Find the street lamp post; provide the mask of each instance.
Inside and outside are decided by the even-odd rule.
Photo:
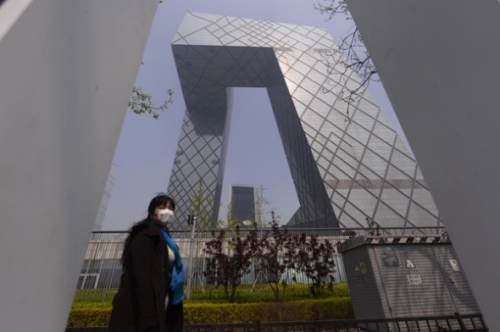
[[[190,301],[190,297],[192,280],[193,275],[192,274],[192,266],[194,246],[194,237],[196,224],[196,220],[197,218],[193,215],[188,215],[188,225],[192,224],[192,228],[190,244],[189,262],[187,290],[186,299]]]

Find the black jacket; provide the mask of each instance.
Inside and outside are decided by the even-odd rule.
[[[172,265],[166,265],[168,254],[166,246],[160,231],[156,226],[147,221],[143,221],[133,227],[125,246],[123,258],[123,267],[119,290],[113,300],[113,308],[109,324],[108,332],[141,332],[157,326],[159,332],[182,332],[183,311],[182,303],[176,306],[169,304],[167,312],[164,311],[166,294],[171,278]],[[168,297],[172,299],[173,295]]]

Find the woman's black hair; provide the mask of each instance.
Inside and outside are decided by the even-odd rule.
[[[168,196],[164,193],[160,193],[151,200],[151,201],[148,208],[148,216],[144,220],[148,220],[151,215],[154,215],[156,207],[165,206],[169,201],[171,205],[173,210],[175,210],[175,203],[172,198]]]
[[[128,260],[130,256],[130,245],[133,239],[141,230],[145,229],[148,225],[148,221],[151,215],[154,215],[156,207],[166,206],[169,201],[174,211],[175,209],[175,204],[174,200],[165,193],[158,193],[151,201],[148,207],[148,214],[144,219],[132,226],[129,232],[129,234],[125,242],[124,248],[121,260],[124,270],[127,266]]]

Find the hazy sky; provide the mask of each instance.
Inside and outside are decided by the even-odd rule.
[[[148,203],[157,192],[166,191],[185,110],[185,106],[170,46],[176,31],[187,11],[242,17],[327,28],[337,42],[353,22],[340,17],[335,21],[329,21],[312,7],[315,1],[303,0],[259,0],[245,1],[223,0],[165,0],[158,8],[137,80],[135,84],[151,94],[157,105],[167,98],[166,90],[171,89],[175,91],[173,105],[156,120],[150,116],[133,114],[129,109],[125,119],[113,161],[119,167],[102,230],[127,230],[135,220],[145,218]],[[226,216],[229,184],[245,184],[266,187],[264,194],[281,218],[281,223],[286,223],[299,206],[295,191],[265,88],[236,88],[234,96],[234,102],[224,180],[220,218]],[[401,136],[402,131],[380,83],[372,83],[369,88],[375,98]]]

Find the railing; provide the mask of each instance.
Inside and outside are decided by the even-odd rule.
[[[129,233],[125,231],[100,231],[92,234],[81,271],[74,302],[110,302],[117,291],[119,284],[121,272],[121,265],[120,260],[125,239]],[[351,234],[362,235],[369,235],[373,232],[391,236],[443,234],[446,230],[442,227],[417,228],[383,228],[375,230],[365,228],[343,229],[336,228],[316,229],[287,229],[292,236],[304,233],[309,236],[316,234],[335,243],[345,241]],[[194,239],[193,271],[192,278],[191,299],[205,299],[213,301],[222,300],[225,296],[223,287],[216,288],[212,285],[207,285],[203,272],[206,268],[206,258],[203,252],[204,243],[213,237],[210,232],[199,232]],[[237,295],[242,297],[255,296],[261,298],[272,297],[273,293],[255,267],[251,267],[251,272],[242,278]],[[289,284],[285,296],[300,297],[307,297],[310,292],[308,285],[309,280],[305,276],[289,270],[287,274],[296,273],[297,283]],[[348,294],[343,264],[341,255],[335,255],[337,270],[335,277],[336,284],[333,291],[337,294]],[[188,272],[190,243],[190,239],[185,237],[185,233],[181,231],[173,231],[172,235],[176,240],[182,255],[186,271]],[[266,233],[270,229],[263,229],[257,231],[257,236]],[[242,230],[239,236],[246,236],[247,230]],[[225,235],[229,237],[235,236],[234,232]]]
[[[351,231],[355,231],[357,236],[365,236],[376,230],[369,228],[287,228],[288,232],[292,235],[304,233],[307,235],[332,236],[341,236],[347,234]],[[410,235],[419,235],[442,234],[446,231],[445,227],[385,227],[377,229],[381,235],[391,235],[395,236]],[[92,233],[91,240],[96,239],[125,239],[128,234],[128,231],[96,231]],[[188,232],[176,230],[170,232],[173,238],[180,238],[186,236]],[[204,232],[197,232],[196,238],[212,238],[211,231],[206,231]],[[254,230],[252,226],[247,229],[241,229],[239,233],[243,236],[248,232]],[[257,229],[257,236],[271,230],[270,228],[263,228],[261,229]]]
[[[299,332],[325,332],[329,331],[340,332],[366,331],[381,332],[402,332],[447,331],[468,331],[485,332],[489,331],[483,320],[481,314],[459,316],[458,314],[453,316],[419,317],[413,317],[386,319],[341,320],[327,321],[289,322],[269,322],[263,323],[259,321],[252,323],[216,324],[184,325],[183,331],[188,332],[282,332],[288,331]],[[66,329],[66,332],[85,332],[89,331],[98,332],[107,332],[107,327],[73,327]]]
[[[387,227],[385,228],[374,229],[366,228],[287,228],[289,234],[293,236],[304,233],[308,236],[312,235],[327,236],[335,236],[335,237],[348,235],[350,232],[354,231],[357,236],[364,236],[371,235],[372,232],[378,232],[382,235],[402,236],[405,235],[421,235],[442,234],[447,230],[443,227]],[[171,233],[173,238],[179,238],[186,237],[187,233],[183,231],[172,231]],[[211,238],[213,237],[210,231],[198,232],[196,238]],[[257,229],[257,237],[271,230],[270,228],[263,228],[261,229]],[[253,227],[240,230],[240,236],[246,236],[247,232],[254,230]],[[234,233],[229,233],[228,236],[234,236]],[[93,234],[99,233],[98,231]]]

